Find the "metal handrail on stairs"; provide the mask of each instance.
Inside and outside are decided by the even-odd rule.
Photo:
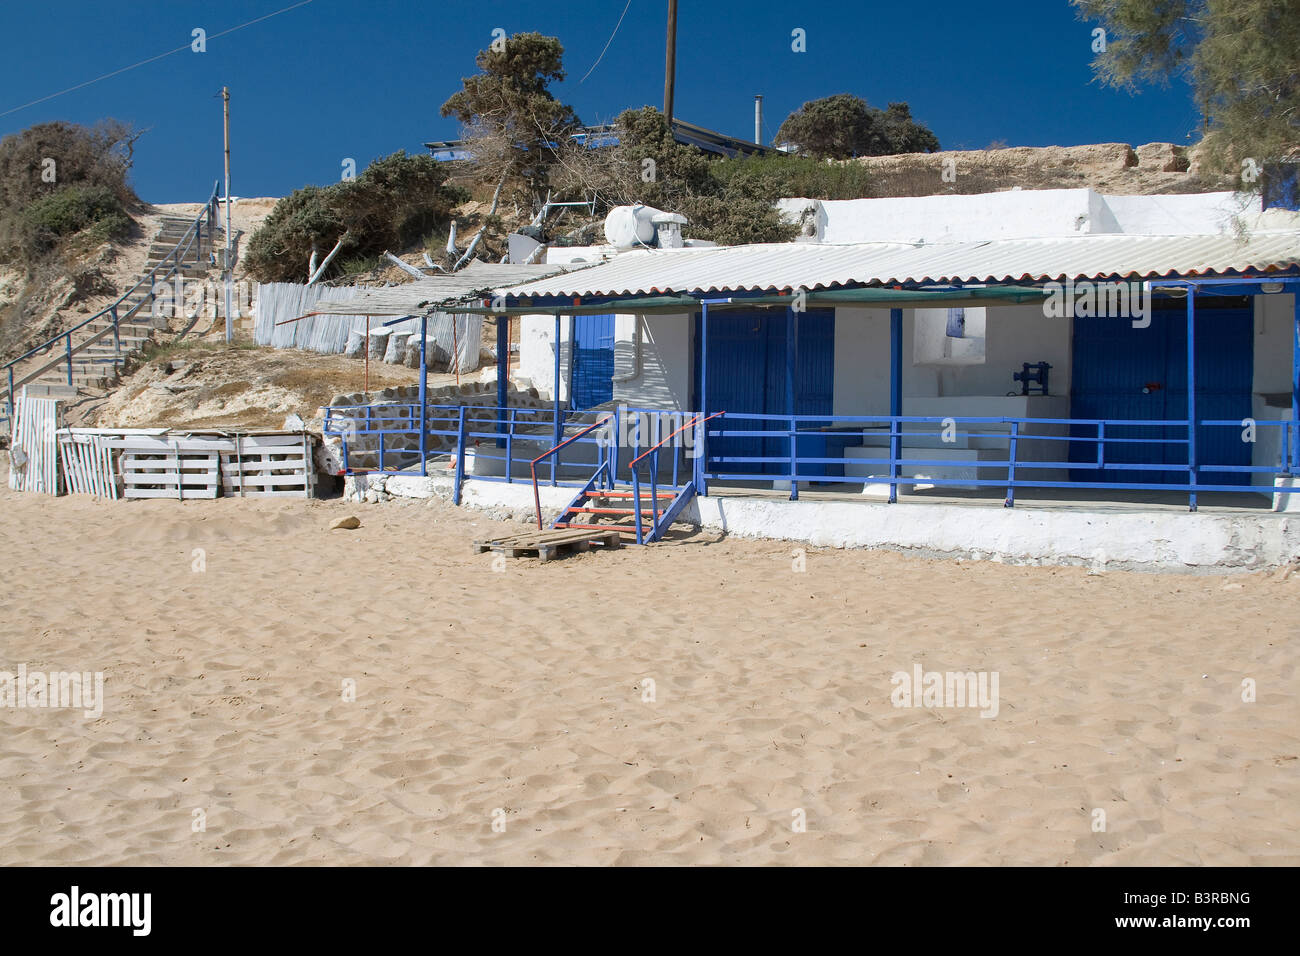
[[[530,462],[530,468],[538,529],[542,531],[543,527],[540,505],[540,498],[536,472],[536,464],[549,456],[558,452],[564,447],[609,422],[611,418],[607,417],[585,428],[539,455]],[[602,458],[598,471],[605,466],[605,462]]]
[[[650,459],[649,475],[651,488],[651,537],[656,541],[663,530],[661,526],[662,516],[675,509],[671,505],[661,513],[658,504],[659,500],[657,479],[658,469],[658,454],[662,447],[685,430],[706,423],[714,418],[725,415],[724,410],[704,417],[704,412],[699,413],[651,447],[628,463],[633,489],[633,500],[636,517],[636,539],[638,544],[645,544],[641,520],[641,491],[639,465],[643,460]],[[697,483],[694,476],[686,485],[686,489],[694,489]]]
[[[213,190],[203,209],[168,254],[109,306],[0,367],[8,375],[5,421],[13,421],[16,389],[35,380],[53,368],[66,362],[68,386],[73,385],[73,356],[112,333],[115,346],[120,353],[120,322],[131,317],[144,305],[144,298],[123,315],[119,315],[118,307],[143,284],[149,282],[149,300],[152,305],[154,297],[153,288],[157,282],[169,279],[182,267],[185,257],[197,240],[194,262],[198,263],[202,248],[203,220],[207,218],[209,235],[213,235],[219,191],[219,182],[214,182]],[[61,339],[65,346],[63,355],[15,381],[14,366],[36,355],[52,350]],[[113,324],[73,346],[72,335],[88,325],[109,315]],[[170,262],[170,266],[162,276],[156,273]]]

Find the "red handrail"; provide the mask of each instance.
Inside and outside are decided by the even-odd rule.
[[[538,528],[542,530],[543,526],[540,508],[540,499],[535,468],[537,463],[548,456],[557,452],[568,444],[609,422],[611,418],[607,417],[591,425],[533,459],[530,463],[530,470],[533,487]]]
[[[725,414],[724,410],[702,419],[698,413],[691,421],[687,422],[636,458],[629,462],[628,466],[630,471],[643,459],[653,452],[657,450],[681,432],[697,424],[702,424],[714,418]]]

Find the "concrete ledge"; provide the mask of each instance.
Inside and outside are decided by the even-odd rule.
[[[755,498],[697,498],[687,510],[687,518],[704,527],[743,537],[797,541],[821,547],[862,547],[1035,565],[1079,565],[1097,568],[1160,571],[1214,571],[1259,569],[1287,563],[1300,552],[1300,520],[1273,514],[1226,514],[1150,511],[1121,513],[1083,510],[977,507],[933,503],[793,502]]]

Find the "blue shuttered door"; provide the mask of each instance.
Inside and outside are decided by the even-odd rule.
[[[1127,318],[1075,317],[1072,371],[1072,418],[1123,420],[1177,420],[1187,415],[1186,336],[1185,303],[1153,308],[1148,328],[1134,328]],[[1196,307],[1196,416],[1198,420],[1240,420],[1250,415],[1253,372],[1253,311],[1239,300],[1198,301]],[[1187,464],[1186,426],[1107,426],[1106,436],[1115,439],[1166,439],[1160,444],[1108,441],[1105,450],[1107,464]],[[1250,465],[1252,446],[1241,441],[1241,430],[1216,426],[1197,427],[1197,459],[1200,464]],[[1071,481],[1182,483],[1185,473],[1152,469],[1071,469]],[[1201,483],[1249,485],[1249,474],[1201,470]],[[1096,443],[1073,442],[1069,453],[1072,462],[1096,461]],[[1096,437],[1095,427],[1075,425],[1072,435],[1083,438]]]
[[[755,431],[784,425],[743,419],[742,413],[788,414],[786,314],[778,310],[732,311],[711,312],[709,319],[707,412],[726,410],[734,428]],[[830,414],[832,405],[834,321],[834,310],[817,310],[801,313],[798,320],[795,414]],[[768,457],[788,459],[782,462],[717,464],[712,470],[727,473],[782,474],[788,471],[789,441],[783,436],[770,438],[757,437],[711,440],[710,457]],[[819,436],[798,439],[800,455],[825,456],[826,439]],[[696,345],[696,407],[699,403],[699,349]]]
[[[586,409],[611,401],[613,397],[614,351],[614,314],[574,316],[573,321],[572,381],[571,406],[576,409]]]

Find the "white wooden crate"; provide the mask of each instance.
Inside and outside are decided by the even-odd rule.
[[[232,442],[233,450],[221,453],[221,487],[224,495],[238,497],[309,497],[313,494],[315,473],[310,436],[301,434],[238,436]]]
[[[217,497],[219,482],[219,452],[215,450],[174,448],[169,450],[131,448],[129,444],[121,453],[120,466],[124,498],[163,498],[188,499]]]

